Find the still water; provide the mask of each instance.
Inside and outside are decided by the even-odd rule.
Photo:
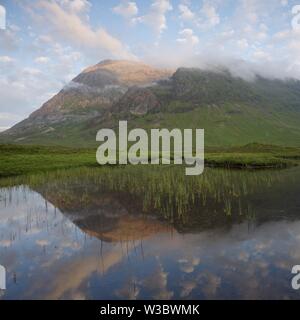
[[[183,170],[173,168],[145,169],[141,167],[128,168],[84,169],[53,173],[21,179],[0,181],[0,264],[6,268],[7,290],[0,292],[0,299],[300,299],[300,291],[291,289],[292,266],[300,263],[300,168],[269,171],[238,171],[207,169],[202,177],[186,177]]]

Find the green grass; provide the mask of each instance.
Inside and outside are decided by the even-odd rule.
[[[202,176],[185,176],[183,167],[177,166],[131,166],[98,167],[92,168],[82,167],[70,170],[59,170],[40,174],[0,179],[0,197],[11,200],[11,187],[20,186],[36,191],[65,214],[80,213],[82,208],[82,218],[91,210],[91,212],[103,204],[107,207],[108,203],[120,203],[130,212],[147,214],[151,215],[158,214],[172,222],[180,220],[180,224],[183,228],[187,227],[190,231],[196,227],[200,229],[218,225],[224,228],[225,218],[232,217],[237,222],[243,221],[243,216],[250,219],[267,217],[271,215],[273,220],[274,211],[269,208],[275,208],[278,215],[286,218],[287,211],[296,216],[298,212],[293,205],[298,189],[300,172],[299,168],[292,168],[285,170],[234,170],[206,168]],[[257,206],[257,203],[261,203],[262,195],[267,206]],[[282,199],[283,194],[287,204],[291,201],[292,205],[287,208]],[[276,210],[285,206],[287,210]]]
[[[199,106],[192,110],[189,110],[188,103],[174,102],[169,105],[167,111],[141,116],[132,116],[128,121],[129,129],[138,128],[143,128],[148,131],[154,128],[164,128],[171,129],[178,128],[182,130],[188,128],[192,129],[201,128],[205,129],[205,145],[219,148],[224,147],[242,146],[254,142],[281,146],[300,147],[300,112],[287,109],[283,111],[280,109],[275,109],[268,106],[260,107],[249,106],[241,103],[224,103],[216,105],[209,105]],[[47,145],[54,146],[59,145],[71,147],[88,147],[97,148],[96,135],[101,128],[117,128],[119,120],[125,119],[116,117],[102,123],[95,123],[88,121],[81,123],[67,123],[52,125],[53,131],[45,133],[35,129],[29,134],[22,134],[19,136],[0,136],[0,143],[10,143],[34,145]],[[185,112],[180,114],[175,111],[179,108],[183,108]],[[18,140],[21,136],[23,140]]]
[[[234,167],[243,168],[280,168],[298,164],[300,157],[300,148],[285,147],[253,143],[238,147],[222,148],[208,147],[206,150],[206,161],[209,166],[229,167],[234,168]]]
[[[231,104],[227,103],[220,105],[199,107],[194,110],[187,112],[178,114],[169,112],[170,113],[147,115],[129,122],[134,127],[151,129],[155,127],[172,129],[177,128],[181,129],[190,128],[194,129],[199,128],[205,129],[205,142],[206,146],[226,147],[241,146],[254,142],[262,144],[269,144],[282,146],[284,145],[289,146],[300,147],[300,130],[299,126],[300,120],[300,112],[291,112],[287,110],[279,115],[280,111],[275,111],[268,107],[260,108],[250,107],[244,104]]]
[[[4,177],[22,175],[48,171],[52,170],[74,168],[82,166],[91,166],[96,165],[95,153],[93,150],[83,149],[74,149],[59,147],[22,146],[0,145],[0,177]]]
[[[0,177],[18,176],[61,169],[75,168],[84,166],[89,167],[98,166],[96,159],[96,149],[76,149],[61,147],[26,146],[8,145],[0,145]],[[216,167],[239,168],[280,168],[298,164],[300,157],[300,148],[287,148],[275,146],[255,144],[251,144],[243,147],[225,148],[207,148],[205,157],[207,166]]]
[[[292,165],[296,164],[296,162],[287,160],[280,157],[277,157],[271,154],[265,153],[209,153],[206,157],[206,162],[208,166],[213,167],[241,168],[254,168],[252,169],[259,168],[283,168]]]

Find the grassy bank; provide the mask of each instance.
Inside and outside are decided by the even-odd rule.
[[[299,164],[300,156],[300,148],[282,147],[279,146],[265,145],[253,143],[243,146],[227,148],[206,148],[206,163],[208,166],[215,167],[242,168],[259,168],[282,168]]]
[[[0,177],[4,177],[22,175],[43,172],[53,170],[74,168],[82,166],[91,166],[96,165],[95,154],[95,150],[83,149],[73,149],[61,147],[50,147],[30,146],[0,145]]]
[[[77,168],[83,166],[89,167],[93,166],[97,166],[95,154],[96,149],[76,149],[60,147],[27,146],[7,145],[0,145],[0,177],[5,177],[23,175],[61,169]],[[214,167],[241,168],[281,168],[298,164],[300,157],[300,149],[296,148],[285,148],[274,146],[266,146],[258,144],[251,144],[243,147],[227,148],[207,148],[205,157],[207,166]]]

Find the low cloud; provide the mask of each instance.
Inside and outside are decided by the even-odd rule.
[[[6,127],[0,126],[0,132],[2,132],[7,130],[11,127],[8,126]]]
[[[177,40],[177,42],[182,43],[184,44],[193,46],[199,43],[199,38],[195,35],[193,30],[188,28],[185,29],[180,31],[179,33],[179,37]]]
[[[232,55],[225,52],[214,50],[204,49],[197,54],[194,53],[190,50],[186,50],[186,48],[178,49],[176,55],[172,54],[172,48],[164,48],[163,54],[155,55],[145,55],[145,60],[149,63],[162,67],[175,69],[180,67],[195,68],[199,68],[205,70],[218,71],[222,69],[226,69],[230,71],[233,76],[241,78],[248,81],[253,81],[258,76],[260,76],[271,79],[300,79],[300,63],[285,60],[285,59],[274,61],[270,60],[268,54],[264,55],[263,52],[258,52],[256,56],[260,59],[251,61],[242,59],[237,56]],[[191,49],[191,45],[187,47]]]

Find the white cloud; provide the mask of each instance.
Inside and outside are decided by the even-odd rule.
[[[0,73],[0,90],[1,102],[0,125],[2,127],[6,127],[11,126],[28,116],[33,111],[40,106],[52,96],[60,90],[63,85],[62,80],[68,73],[68,64],[65,62],[64,70],[59,73],[50,69],[44,72],[39,69],[31,67],[25,67],[21,65],[22,61],[17,61],[9,66],[4,73]]]
[[[205,2],[201,10],[201,12],[204,17],[203,22],[200,19],[200,25],[208,27],[213,27],[219,24],[220,22],[220,17],[215,7],[207,2]]]
[[[133,17],[137,15],[138,13],[138,8],[136,3],[131,1],[123,1],[117,6],[113,8],[113,12],[124,17],[128,19]]]
[[[248,48],[249,47],[249,43],[248,43],[247,39],[244,38],[237,41],[237,43],[238,47],[243,50]]]
[[[41,64],[45,64],[49,62],[50,61],[49,57],[41,56],[42,57],[37,57],[35,60],[35,62]]]
[[[228,39],[232,38],[235,34],[235,31],[232,29],[228,29],[230,30],[226,30],[220,33],[220,36],[224,39]]]
[[[47,1],[49,2],[53,1],[56,2],[63,8],[75,14],[83,14],[88,12],[91,7],[91,3],[87,0],[50,0],[52,1]]]
[[[263,32],[258,32],[254,35],[257,40],[262,41],[266,39],[267,39],[267,33]]]
[[[180,14],[180,18],[183,20],[191,20],[195,19],[195,15],[186,4],[180,4],[178,8],[179,8]]]
[[[20,118],[20,117],[14,114],[10,113],[0,113],[0,120],[19,120]]]
[[[22,116],[18,115],[14,113],[4,112],[0,112],[0,132],[3,131],[7,130],[13,123],[16,123],[22,120]],[[2,101],[1,99],[1,103],[5,103],[5,98],[4,96]],[[0,94],[2,90],[0,88]]]
[[[59,38],[64,41],[66,41],[72,45],[82,49],[85,53],[99,56],[101,52],[107,53],[116,58],[133,58],[133,56],[122,42],[107,32],[104,28],[100,28],[93,30],[87,19],[86,19],[79,14],[88,9],[87,5],[79,5],[86,2],[79,1],[76,6],[70,6],[69,1],[64,0],[58,1],[52,1],[40,0],[37,7],[42,11],[35,13],[39,15],[42,13],[43,17],[43,24],[47,23],[52,30],[52,34],[54,34],[57,39]]]
[[[1,4],[0,6],[0,30],[5,30],[6,28],[6,10]]]
[[[274,39],[281,40],[288,39],[286,38],[290,37],[291,33],[290,30],[284,30],[280,31],[274,34]]]
[[[0,56],[0,63],[9,63],[14,62],[14,59],[12,57],[8,56]]]
[[[263,23],[262,22],[259,26],[260,30],[264,32],[267,32],[269,29],[267,25]]]
[[[88,0],[76,0],[70,1],[66,0],[62,0],[63,4],[65,2],[69,6],[70,10],[76,13],[79,13],[88,11],[90,9],[91,5]]]
[[[193,30],[188,28],[184,29],[179,32],[180,37],[177,40],[177,42],[187,44],[193,46],[199,43],[199,38],[195,35]]]
[[[9,25],[8,25],[5,31],[1,30],[0,31],[0,50],[1,54],[10,54],[13,52],[15,52],[18,47],[18,45],[20,41],[19,37],[17,35],[17,30],[16,30]]]
[[[271,57],[268,53],[262,50],[258,50],[254,52],[253,55],[254,58],[260,60],[269,60]]]
[[[220,22],[221,21],[220,16],[217,11],[217,8],[210,2],[206,0],[203,3],[202,7],[196,11],[193,12],[190,8],[187,3],[185,3],[179,4],[178,8],[179,10],[180,16],[179,16],[182,21],[188,22],[192,22],[196,25],[201,28],[209,28],[217,26]]]
[[[167,12],[173,10],[173,8],[170,1],[168,0],[155,0],[151,5],[150,10],[146,15],[136,18],[132,21],[137,22],[141,22],[146,24],[153,28],[158,34],[161,34],[167,27],[167,20],[166,16]]]

